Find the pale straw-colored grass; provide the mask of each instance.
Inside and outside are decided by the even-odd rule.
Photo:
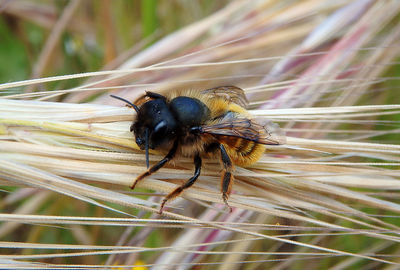
[[[0,256],[1,268],[92,268],[131,267],[141,260],[150,269],[190,269],[197,264],[202,269],[290,269],[298,267],[344,269],[361,266],[398,269],[399,233],[400,146],[395,136],[399,133],[399,100],[385,100],[397,90],[385,84],[400,79],[384,74],[400,54],[399,1],[308,1],[234,1],[210,16],[169,35],[130,58],[113,70],[52,77],[1,84],[0,89],[8,94],[0,99],[0,180],[9,192],[1,199],[4,210],[0,216],[0,244],[9,251]],[[165,91],[178,88],[202,89],[225,84],[238,85],[244,89],[250,101],[250,112],[254,117],[268,119],[279,124],[287,134],[285,145],[270,146],[259,162],[248,168],[236,167],[233,193],[229,200],[234,212],[229,212],[221,201],[220,186],[220,165],[218,160],[206,159],[200,179],[178,199],[169,202],[162,216],[157,215],[161,198],[193,174],[193,160],[180,158],[138,184],[138,189],[133,191],[128,188],[137,175],[145,170],[145,157],[135,144],[129,128],[135,112],[109,97],[110,92],[131,100],[148,90]],[[37,85],[86,77],[86,82],[75,88],[35,92]],[[69,233],[72,244],[61,237],[44,238],[65,231]],[[29,87],[31,91],[9,93],[13,87]],[[149,161],[154,163],[162,157],[154,150]],[[23,238],[13,239],[19,230],[27,231]]]

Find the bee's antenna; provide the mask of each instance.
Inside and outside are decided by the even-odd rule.
[[[149,167],[149,130],[150,129],[146,128],[145,133],[145,148],[146,162],[147,170]]]
[[[129,101],[118,96],[113,95],[109,95],[114,98],[122,101],[126,103],[136,111],[136,113],[139,113],[139,109],[138,106],[137,106]]]

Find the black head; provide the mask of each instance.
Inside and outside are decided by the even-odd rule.
[[[147,92],[147,95],[155,98],[146,102],[139,107],[132,103],[118,96],[111,95],[111,97],[118,99],[127,103],[130,107],[134,108],[137,114],[136,118],[131,126],[130,131],[134,133],[137,145],[143,150],[148,146],[149,148],[154,149],[168,142],[174,138],[176,132],[177,124],[175,119],[168,107],[166,100],[163,96],[155,93]]]
[[[155,149],[173,140],[176,134],[177,123],[169,109],[165,99],[159,98],[150,100],[140,106],[136,119],[131,126],[131,130],[135,135],[137,144],[141,149],[145,149],[147,143],[150,149]]]
[[[130,131],[134,133],[137,145],[143,150],[146,149],[146,163],[149,168],[149,154],[148,152],[149,148],[154,149],[173,140],[176,133],[177,124],[175,119],[169,109],[166,100],[163,96],[154,93],[153,99],[146,102],[139,107],[132,103],[122,98],[111,95],[114,98],[116,98],[125,102],[136,111],[137,115],[131,126]]]

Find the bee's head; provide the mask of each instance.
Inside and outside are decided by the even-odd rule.
[[[111,95],[112,97],[123,101],[126,103],[136,111],[137,115],[131,126],[130,130],[135,136],[136,143],[142,150],[146,150],[146,164],[149,168],[149,154],[148,152],[149,148],[154,149],[173,140],[176,133],[177,124],[175,119],[169,109],[165,98],[158,98],[152,99],[142,104],[140,107],[118,96]]]
[[[135,136],[137,145],[142,149],[146,149],[146,143],[150,149],[155,149],[160,146],[171,141],[176,134],[177,122],[170,111],[166,102],[164,99],[152,99],[141,105],[138,110],[136,119],[131,126],[131,130]]]

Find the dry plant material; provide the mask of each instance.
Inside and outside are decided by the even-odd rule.
[[[316,261],[339,269],[363,265],[364,267],[398,265],[398,235],[400,147],[398,143],[399,121],[400,104],[392,99],[389,105],[384,100],[397,89],[385,85],[391,78],[383,73],[393,65],[400,54],[400,26],[398,20],[400,5],[397,1],[307,1],[233,1],[215,13],[165,37],[124,62],[116,70],[51,77],[1,84],[0,89],[6,91],[13,87],[45,85],[50,82],[87,78],[86,82],[75,88],[9,94],[0,98],[0,182],[13,189],[3,196],[2,205],[11,210],[1,213],[0,237],[8,255],[0,255],[2,267],[15,267],[18,262],[29,268],[33,262],[56,262],[67,257],[81,267],[90,265],[102,268],[118,265],[133,266],[140,258],[148,266],[160,265],[167,269],[188,269],[199,264],[205,269],[252,269],[259,268],[290,269],[294,264],[310,268]],[[173,190],[192,175],[192,160],[181,158],[137,184],[140,190],[130,193],[128,187],[134,178],[145,171],[145,155],[137,147],[129,130],[133,115],[132,109],[121,107],[108,96],[112,93],[132,101],[148,90],[166,92],[178,89],[205,89],[219,85],[237,85],[244,89],[250,104],[249,113],[256,118],[264,118],[280,124],[287,133],[286,145],[269,146],[260,161],[249,167],[236,169],[234,191],[229,200],[234,212],[230,213],[224,208],[219,191],[220,168],[218,161],[207,158],[200,178],[192,188],[184,191],[181,198],[172,201],[164,211],[164,218],[157,215],[160,197]],[[76,244],[67,244],[60,239],[53,243],[43,242],[40,235],[60,230],[60,226],[69,230]],[[6,235],[15,235],[22,226],[27,234],[18,241],[11,241]],[[152,236],[162,239],[157,246],[149,246],[144,239]],[[151,150],[150,160],[152,164],[163,157]],[[100,212],[78,212],[93,204]],[[109,255],[106,267],[100,258],[101,254]],[[64,211],[70,206],[75,212]],[[40,268],[51,267],[40,263]]]

